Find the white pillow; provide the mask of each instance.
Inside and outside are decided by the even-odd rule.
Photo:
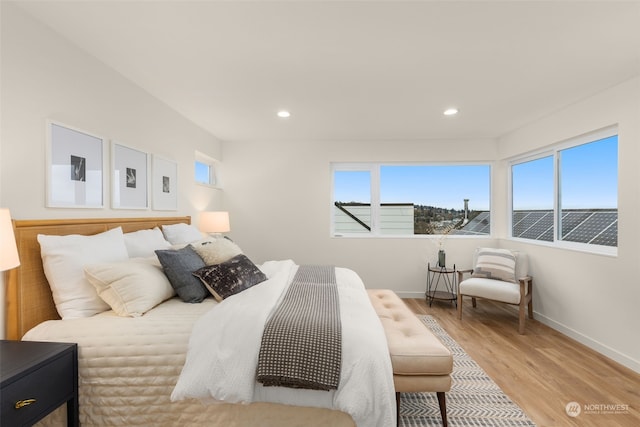
[[[125,244],[130,258],[145,257],[150,257],[155,255],[155,250],[163,250],[171,248],[171,244],[165,239],[161,230],[157,226],[156,228],[141,230],[135,232],[125,233],[124,236]]]
[[[484,278],[516,283],[515,273],[516,257],[513,252],[507,249],[485,248],[477,248],[477,254],[476,263],[473,270],[472,277]]]
[[[88,317],[109,310],[109,306],[99,297],[95,289],[85,278],[83,269],[86,264],[90,263],[123,261],[129,258],[123,236],[122,229],[119,227],[93,236],[73,235],[59,236],[38,234],[37,238],[40,245],[44,271],[49,283],[58,314],[64,319]]]
[[[155,257],[145,259],[132,259],[124,262],[95,264],[85,266],[85,273],[88,280],[95,288],[98,294],[113,310],[117,314],[121,316],[139,317],[152,308],[175,295],[175,292]]]
[[[223,237],[218,238],[211,238],[192,243],[191,245],[199,256],[201,257],[207,266],[211,265],[220,264],[227,261],[236,256],[243,253],[240,247],[230,240]]]
[[[166,239],[173,245],[185,244],[200,240],[205,236],[193,225],[182,223],[166,225],[162,225],[162,231]]]

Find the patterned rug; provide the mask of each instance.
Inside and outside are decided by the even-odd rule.
[[[497,385],[482,369],[440,326],[432,316],[419,316],[427,326],[453,354],[454,362],[452,377],[452,388],[446,395],[446,399],[448,422],[450,427],[495,427],[536,426],[526,415]],[[441,427],[442,425],[436,393],[403,393],[401,397],[401,416],[400,427]]]

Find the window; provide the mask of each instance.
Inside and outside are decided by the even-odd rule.
[[[553,241],[554,231],[554,156],[546,156],[541,158],[513,165],[512,170],[513,219],[512,236],[517,237],[545,241]]]
[[[513,237],[549,242],[577,248],[599,246],[616,248],[617,244],[617,175],[618,139],[615,128],[611,128],[568,141],[535,158],[514,161],[511,166],[512,222],[511,233]]]
[[[488,235],[490,231],[490,166],[486,164],[470,165],[384,164],[348,164],[336,163],[332,165],[333,183],[332,233],[338,236],[350,235],[395,236],[446,234],[475,235]]]
[[[195,169],[195,182],[199,184],[215,187],[217,184],[215,165],[215,160],[201,153],[196,152]]]
[[[371,172],[367,170],[336,170],[334,174],[334,204],[335,208],[334,231],[338,234],[351,234],[349,233],[368,234],[371,230]]]

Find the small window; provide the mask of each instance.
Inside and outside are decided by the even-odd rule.
[[[195,178],[197,183],[209,185],[213,185],[216,183],[212,181],[212,166],[198,161],[195,161]]]
[[[195,182],[199,184],[210,186],[214,187],[218,185],[217,180],[215,164],[215,160],[212,159],[196,151],[195,170]]]

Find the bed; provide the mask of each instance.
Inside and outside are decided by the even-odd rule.
[[[280,388],[275,398],[263,396],[264,390],[274,388],[257,386],[253,395],[259,399],[250,404],[244,399],[224,399],[226,403],[214,397],[190,397],[188,391],[172,398],[191,349],[192,329],[207,316],[220,315],[223,305],[210,297],[197,304],[188,304],[176,297],[170,298],[138,317],[124,317],[115,313],[116,309],[104,311],[86,318],[60,320],[44,270],[37,235],[76,235],[92,236],[118,228],[127,233],[175,224],[190,224],[190,217],[163,217],[159,218],[123,218],[56,220],[15,220],[15,233],[22,266],[9,273],[7,284],[7,339],[77,342],[79,346],[79,383],[80,415],[82,425],[110,425],[133,426],[143,425],[276,426],[342,426],[369,425],[372,420],[378,425],[391,425],[395,419],[395,399],[390,363],[388,376],[362,387],[374,389],[372,394],[363,389],[359,408],[352,409],[348,399],[340,406],[326,407],[320,400],[331,401],[324,392]],[[43,421],[42,425],[65,425],[66,411],[60,409]],[[289,263],[279,262],[260,268],[275,271],[284,268],[297,269]],[[366,294],[362,285],[356,285],[349,292]],[[336,270],[336,276],[356,274],[344,269]],[[240,294],[248,300],[257,286]],[[374,309],[363,308],[364,316],[375,315]],[[370,335],[383,334],[381,327],[375,326]],[[349,396],[338,389],[333,394]],[[230,376],[227,386],[235,380]]]

